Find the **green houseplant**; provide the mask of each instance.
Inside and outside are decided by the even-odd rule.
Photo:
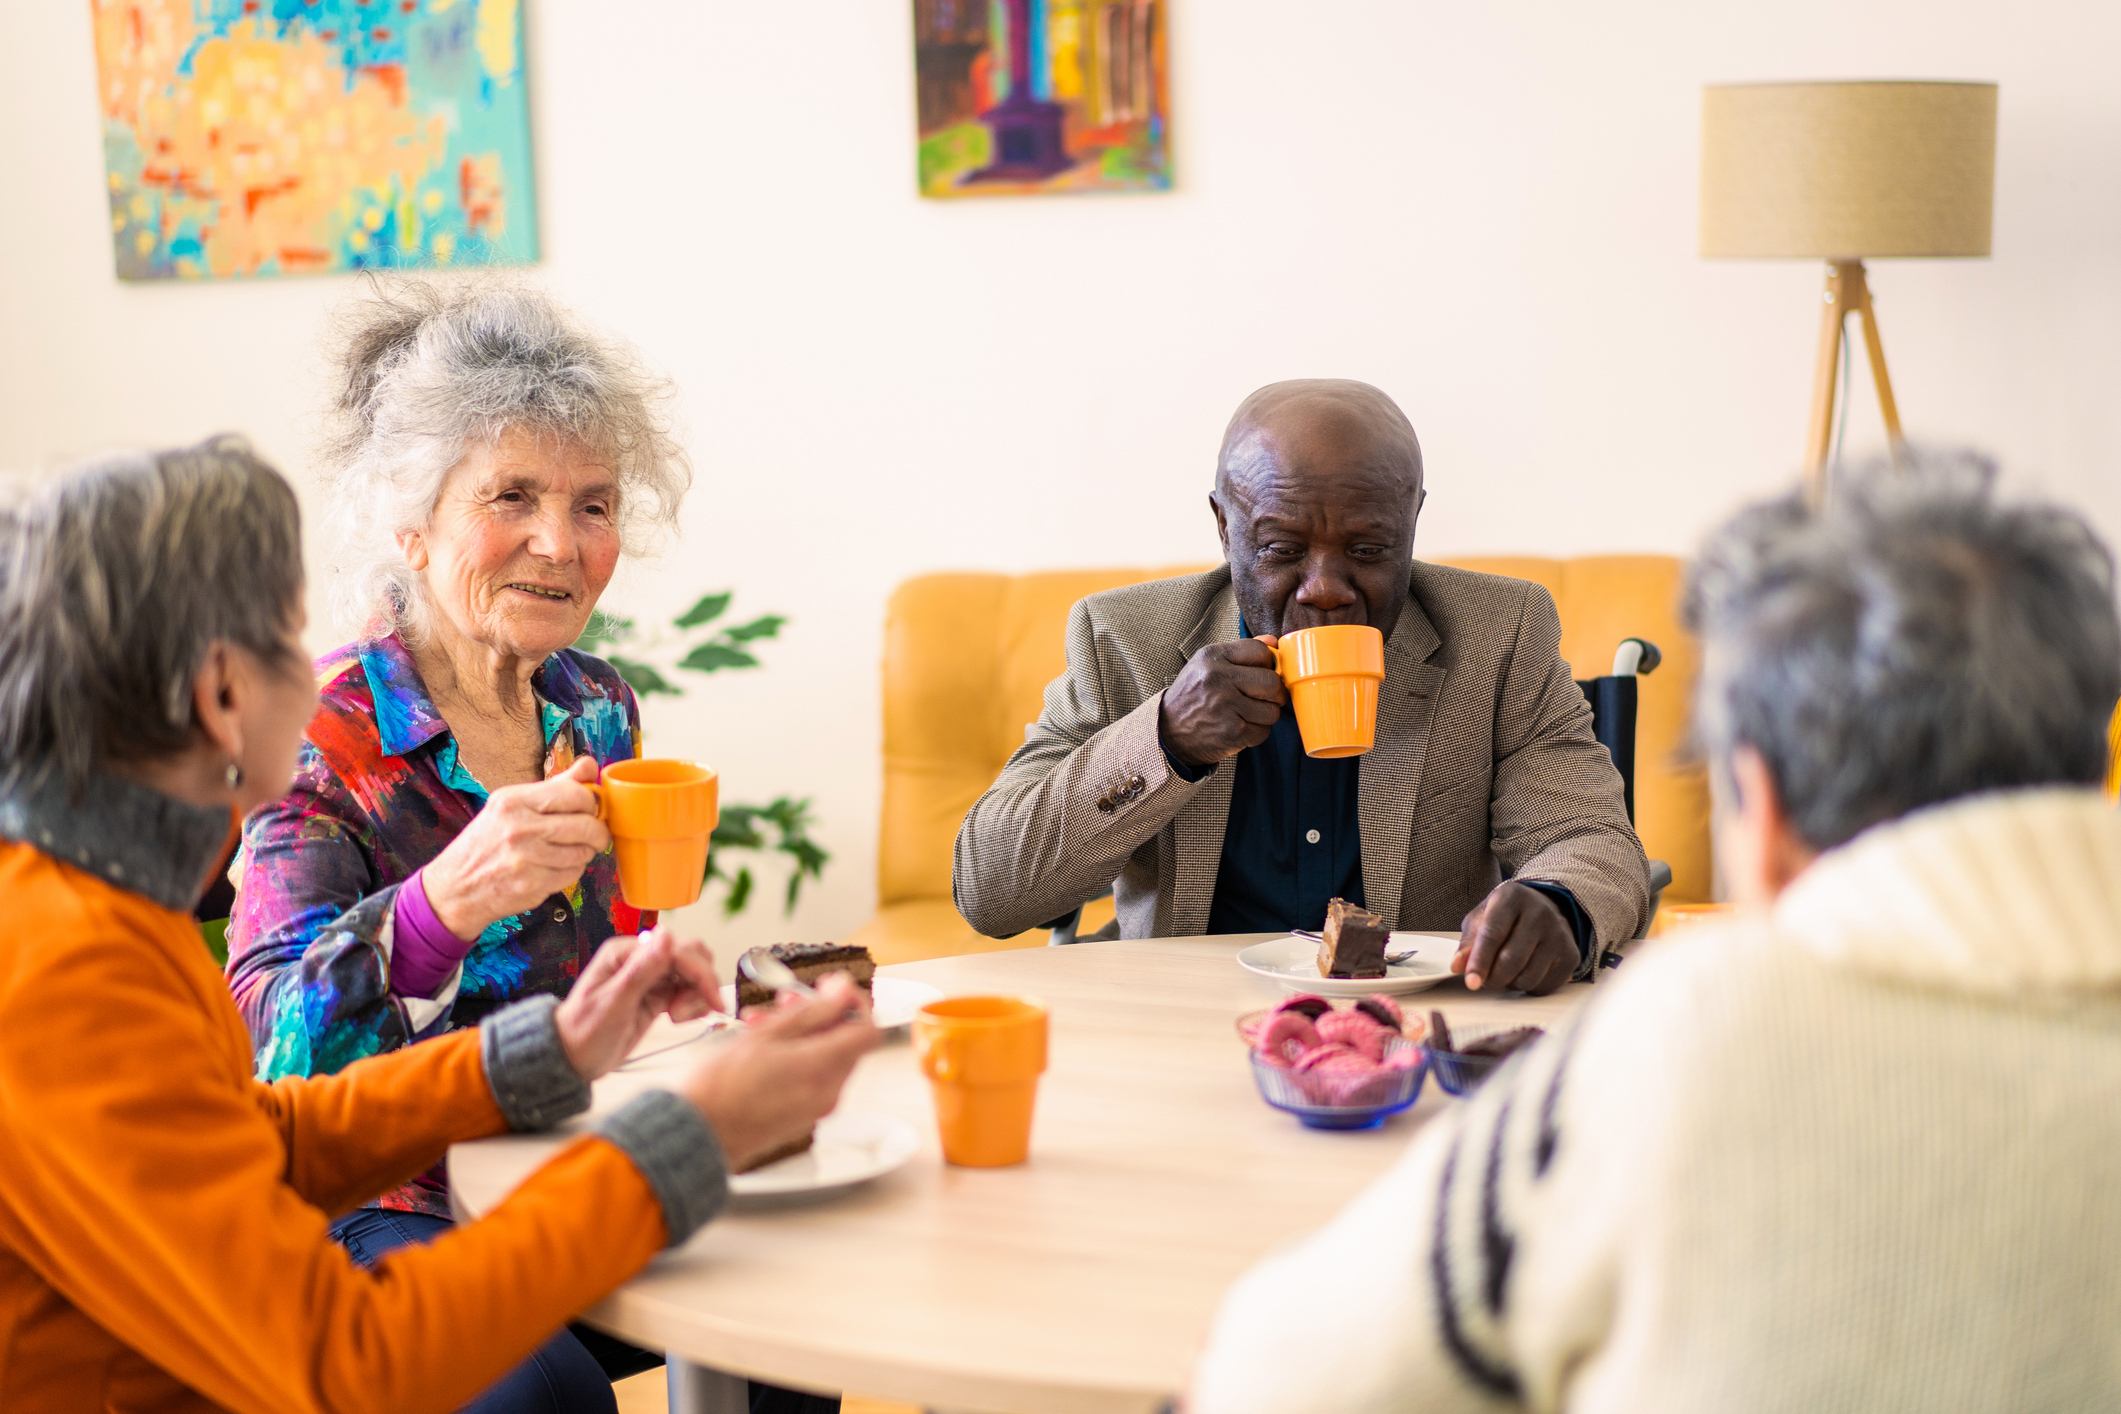
[[[711,673],[762,667],[751,646],[777,638],[786,618],[770,614],[739,623],[723,623],[734,591],[705,594],[665,629],[656,626],[643,630],[635,620],[596,610],[574,646],[608,660],[640,697],[684,695],[681,672]],[[805,880],[819,880],[830,855],[811,838],[811,800],[782,796],[763,804],[723,802],[719,822],[711,838],[705,883],[723,885],[722,913],[733,918],[749,905],[758,879],[753,865],[777,855],[792,864],[785,887],[784,912],[793,912]]]

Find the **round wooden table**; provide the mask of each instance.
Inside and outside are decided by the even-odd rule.
[[[1040,1090],[1030,1161],[1008,1169],[957,1169],[941,1161],[927,1087],[904,1040],[888,1043],[861,1062],[841,1103],[910,1119],[923,1135],[922,1151],[898,1172],[813,1206],[728,1212],[583,1316],[598,1328],[673,1356],[673,1393],[694,1409],[725,1407],[742,1385],[687,1368],[678,1361],[795,1387],[901,1399],[935,1408],[1021,1414],[1142,1414],[1178,1392],[1226,1286],[1272,1248],[1321,1224],[1396,1159],[1417,1127],[1451,1101],[1430,1080],[1415,1108],[1371,1132],[1313,1132],[1259,1100],[1233,1020],[1283,994],[1232,961],[1238,948],[1272,934],[1110,942],[968,955],[894,966],[885,974],[931,982],[948,994],[1003,993],[1037,997],[1050,1007],[1050,1062]],[[457,1205],[469,1217],[488,1211],[582,1123],[549,1133],[455,1146],[449,1170]],[[1456,980],[1403,1000],[1410,1010],[1440,1007],[1452,1021],[1554,1024],[1589,995],[1581,984],[1545,998],[1481,997]],[[608,1110],[689,1062],[690,1046],[598,1083],[594,1114]]]

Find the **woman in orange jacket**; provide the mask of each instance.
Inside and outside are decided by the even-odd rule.
[[[10,926],[0,933],[0,1410],[21,1414],[67,1411],[444,1411],[461,1404],[722,1206],[729,1169],[800,1134],[827,1110],[874,1034],[844,979],[705,1055],[677,1090],[640,1095],[557,1156],[489,1217],[361,1270],[327,1234],[330,1220],[432,1164],[452,1142],[549,1125],[588,1106],[588,1083],[617,1064],[660,1011],[685,1020],[711,1010],[718,985],[704,947],[657,933],[604,946],[566,999],[529,1001],[433,1041],[354,1063],[332,1077],[255,1082],[249,1035],[188,913],[250,810],[284,792],[317,694],[297,639],[302,625],[299,517],[289,486],[239,442],[223,439],[180,451],[106,463],[58,479],[0,519],[0,889]]]

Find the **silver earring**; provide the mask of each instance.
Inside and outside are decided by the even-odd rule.
[[[238,788],[242,783],[244,776],[240,764],[232,760],[228,765],[224,774],[225,785],[232,790]]]

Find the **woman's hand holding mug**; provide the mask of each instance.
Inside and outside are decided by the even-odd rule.
[[[598,817],[598,801],[589,786],[598,780],[599,764],[593,757],[581,757],[566,771],[542,782],[506,787],[495,791],[469,825],[421,873],[428,900],[439,921],[461,940],[474,940],[490,923],[510,917],[575,884],[590,861],[613,843],[610,831]]]

